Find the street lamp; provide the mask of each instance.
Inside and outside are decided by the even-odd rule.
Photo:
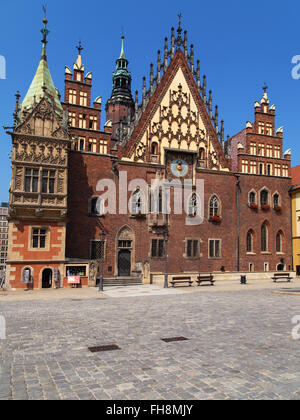
[[[104,245],[105,233],[102,229],[100,237],[100,252],[99,250],[100,256],[99,266],[100,268],[100,276],[99,291],[103,291],[103,271],[104,253]]]
[[[168,255],[168,242],[169,236],[168,227],[167,224],[164,233],[165,252],[165,260],[164,277],[164,288],[168,288],[168,259],[167,261]]]

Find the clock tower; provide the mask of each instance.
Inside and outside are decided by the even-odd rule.
[[[116,61],[116,69],[113,74],[113,88],[111,96],[106,105],[106,109],[107,121],[111,121],[112,127],[112,140],[120,144],[125,144],[128,135],[130,124],[134,117],[134,103],[131,92],[131,80],[132,82],[131,74],[128,69],[128,61],[125,57],[124,48],[124,36],[122,36],[122,44],[120,57]]]

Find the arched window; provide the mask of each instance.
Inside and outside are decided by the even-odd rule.
[[[268,250],[268,229],[266,225],[267,224],[264,224],[261,229],[261,251],[263,252],[267,252]]]
[[[158,144],[155,142],[154,141],[151,145],[151,154],[156,155],[158,154]]]
[[[246,243],[247,254],[248,253],[252,253],[253,251],[253,231],[251,230],[249,230],[247,234]]]
[[[215,194],[210,200],[209,207],[209,213],[210,217],[217,216],[215,215],[220,215],[220,204],[219,200]]]
[[[279,231],[276,236],[276,251],[277,253],[281,253],[282,251],[283,235],[281,231]]]
[[[199,160],[205,160],[205,150],[204,148],[200,148],[199,151]]]
[[[260,194],[260,199],[261,205],[268,205],[269,203],[269,194],[267,190],[262,190]]]
[[[198,198],[197,194],[193,193],[189,200],[189,215],[192,216],[196,216],[198,211]]]
[[[253,191],[251,191],[249,195],[249,203],[252,204],[256,204],[256,193]]]
[[[274,208],[278,207],[280,205],[279,200],[279,194],[275,193],[277,194],[274,194],[273,199]]]
[[[131,214],[134,215],[142,213],[142,195],[140,190],[138,188],[133,194],[131,198]]]

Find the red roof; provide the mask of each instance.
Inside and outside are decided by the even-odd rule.
[[[299,165],[295,167],[294,166],[291,170],[292,174],[292,184],[295,185],[299,185],[300,183],[300,165]]]

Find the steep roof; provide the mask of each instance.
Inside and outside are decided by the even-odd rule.
[[[51,76],[47,61],[46,48],[47,40],[47,36],[49,32],[46,27],[47,21],[48,20],[44,19],[44,28],[41,30],[44,36],[42,41],[43,45],[41,58],[36,72],[28,91],[21,105],[21,112],[31,110],[37,102],[38,102],[45,96],[50,103],[54,102],[55,109],[58,113],[62,113],[63,109],[58,95],[58,92],[55,87]]]
[[[292,176],[292,184],[295,185],[299,185],[300,183],[300,165],[299,165],[295,167],[294,166],[291,170]]]

